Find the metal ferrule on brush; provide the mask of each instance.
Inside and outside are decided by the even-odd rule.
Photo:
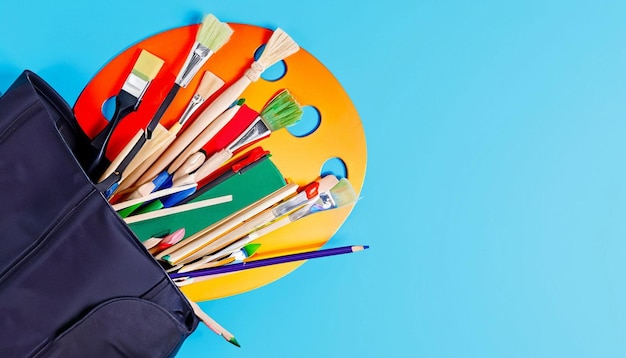
[[[289,213],[289,218],[292,222],[314,213],[331,209],[336,208],[337,204],[334,200],[329,192],[321,192],[317,198],[311,198],[306,205],[290,214]]]
[[[189,84],[192,79],[199,70],[208,59],[212,53],[210,49],[199,42],[194,43],[194,50],[190,52],[181,71],[178,76],[175,83],[184,88]]]
[[[275,207],[272,211],[275,217],[279,217],[285,215],[290,212],[306,204],[310,199],[307,198],[307,193],[301,192],[292,198],[282,203]]]
[[[200,94],[195,94],[189,103],[187,107],[183,113],[179,121],[181,125],[186,123],[186,122],[205,100]]]
[[[262,117],[258,117],[228,148],[229,151],[234,152],[240,148],[246,145],[266,136],[270,134],[271,132],[268,125],[263,121]]]
[[[130,94],[138,100],[141,100],[143,96],[151,81],[145,79],[132,72],[131,72],[122,86],[122,90]]]

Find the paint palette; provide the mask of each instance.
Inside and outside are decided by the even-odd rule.
[[[366,166],[366,145],[364,131],[357,112],[348,95],[330,71],[307,51],[302,49],[295,54],[267,69],[259,80],[251,85],[242,95],[248,106],[258,111],[280,90],[287,88],[304,108],[304,118],[295,126],[272,133],[261,145],[272,153],[272,161],[289,181],[304,185],[329,172],[347,177],[358,194],[362,188]],[[119,54],[101,69],[88,84],[77,100],[74,109],[77,120],[87,135],[93,138],[107,123],[105,115],[107,105],[119,90],[141,48],[149,51],[166,61],[163,68],[148,89],[138,110],[127,116],[118,126],[111,139],[107,153],[109,159],[114,158],[139,129],[145,127],[172,85],[194,41],[198,25],[191,25],[166,31],[140,41]],[[229,24],[234,31],[231,40],[212,56],[186,88],[181,89],[160,122],[167,128],[177,121],[194,93],[203,72],[209,70],[227,82],[223,89],[242,75],[272,34],[272,30],[244,24]],[[319,249],[328,242],[350,213],[352,207],[346,207],[314,215],[293,223],[257,241],[263,245],[252,259],[259,259],[287,253],[294,253]],[[296,262],[244,271],[190,284],[181,288],[192,300],[200,301],[224,297],[248,291],[277,280],[297,268],[303,262]],[[206,106],[220,91],[205,102]]]

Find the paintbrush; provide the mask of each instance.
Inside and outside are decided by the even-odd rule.
[[[129,198],[134,198],[144,196],[157,189],[161,189],[170,177],[173,172],[168,169],[161,172],[155,177],[149,179],[149,181],[140,185],[134,192],[130,194]],[[229,108],[225,111],[217,118],[216,122],[227,122],[231,120],[239,110],[243,104],[243,100],[238,100],[233,106]],[[149,169],[138,181],[138,183],[142,183],[143,178],[147,178],[146,174],[150,173]]]
[[[173,141],[182,127],[193,115],[207,99],[223,86],[224,81],[210,71],[205,72],[196,91],[179,120],[166,131],[160,123],[155,130],[151,141],[141,148],[137,155],[130,163],[120,182],[119,191],[125,190],[135,184],[137,180],[158,158]]]
[[[232,84],[205,108],[205,109],[194,121],[172,144],[155,163],[145,175],[145,177],[140,178],[140,182],[150,180],[169,165],[193,140],[238,98],[250,84],[258,80],[265,69],[279,61],[298,51],[299,47],[282,29],[278,28],[273,33],[258,60],[254,61],[249,69],[236,81]],[[170,174],[178,168],[174,167],[169,169]],[[216,128],[215,133],[219,132],[221,128]],[[187,159],[186,157],[181,159],[183,161]]]
[[[225,329],[203,311],[198,304],[188,299],[188,301],[192,308],[196,316],[210,329],[217,334],[223,337],[227,341],[235,346],[240,347],[240,345],[233,335]]]
[[[186,61],[173,86],[146,127],[145,135],[138,141],[124,160],[125,162],[124,170],[139,152],[147,141],[152,140],[153,133],[157,127],[161,118],[175,97],[180,88],[186,86],[193,77],[210,56],[228,41],[232,33],[232,29],[224,23],[219,22],[213,15],[209,14],[205,18],[197,33],[196,42],[189,53]],[[124,171],[120,170],[118,173],[106,179],[105,183],[113,185],[118,185]]]
[[[356,200],[356,193],[350,183],[345,179],[338,180],[333,176],[328,176],[319,181],[322,191],[317,196],[302,203],[302,198],[295,198],[290,204],[288,200],[282,208],[276,207],[276,212],[269,210],[264,212],[232,231],[220,237],[183,259],[178,259],[175,264],[187,264],[199,258],[201,259],[184,267],[184,271],[196,270],[198,266],[230,253],[224,247],[235,250],[260,237],[278,229],[292,222],[314,213],[333,209],[351,204]],[[282,219],[275,221],[279,214],[292,211],[294,207],[301,207]],[[328,188],[326,186],[334,182],[337,183]]]
[[[217,52],[231,37],[233,31],[226,23],[220,22],[213,14],[207,14],[197,33],[196,40],[189,52],[187,58],[176,79],[174,85],[171,89],[146,128],[146,139],[151,139],[154,130],[165,112],[175,97],[181,87],[186,87],[199,70],[213,53]]]
[[[192,174],[176,171],[173,177],[173,186],[182,185],[186,183],[198,182],[212,173],[230,159],[236,151],[250,144],[258,141],[269,136],[272,132],[294,124],[302,118],[302,108],[288,90],[284,89],[279,94],[272,98],[253,122],[233,141],[228,146],[209,157],[204,163],[196,172]],[[194,144],[195,140],[172,164],[171,168],[180,168],[179,162],[180,158],[191,158],[197,145],[203,145],[202,142]]]
[[[270,207],[271,207],[296,193],[298,186],[295,184],[287,184],[274,192],[240,210],[196,233],[190,237],[162,253],[157,257],[174,264],[199,250],[215,239],[228,232],[236,228],[244,222]]]
[[[156,76],[163,65],[164,61],[146,50],[142,50],[139,55],[130,73],[126,79],[120,91],[115,97],[115,111],[108,123],[91,142],[91,146],[96,149],[87,171],[90,176],[94,178],[99,177],[107,165],[107,161],[105,156],[109,141],[113,132],[122,119],[132,112],[137,110],[145,93],[151,82]]]

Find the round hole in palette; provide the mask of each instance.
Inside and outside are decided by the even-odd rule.
[[[286,72],[275,81],[260,80],[250,85],[242,95],[249,107],[258,111],[280,90],[287,88],[300,103],[314,107],[323,119],[311,134],[299,138],[284,130],[278,130],[260,144],[271,153],[271,159],[284,177],[299,185],[305,185],[320,177],[320,169],[329,158],[340,158],[351,175],[349,179],[358,196],[364,180],[366,164],[366,147],[364,131],[357,112],[348,95],[330,71],[304,48],[284,60]],[[126,117],[118,126],[111,139],[107,153],[109,159],[114,158],[140,127],[145,127],[174,81],[174,76],[183,65],[188,50],[193,44],[198,25],[191,25],[166,31],[140,41],[119,54],[101,69],[88,84],[77,100],[74,110],[79,123],[88,136],[93,137],[107,124],[101,110],[102,103],[117,94],[141,48],[165,60],[163,67],[146,92],[139,109]],[[262,245],[253,259],[267,258],[271,256],[319,249],[329,241],[350,213],[352,207],[348,206],[306,217],[258,240]],[[253,61],[252,54],[271,37],[272,30],[244,24],[230,24],[234,31],[231,40],[212,56],[199,72],[211,71],[227,83],[218,93],[241,76]],[[296,262],[250,270],[213,278],[181,287],[192,300],[206,300],[229,296],[247,291],[274,281],[296,269],[303,262]],[[186,88],[181,89],[161,120],[161,124],[168,128],[177,121],[192,97],[202,76],[197,75]]]
[[[280,79],[285,76],[287,69],[286,65],[284,60],[281,60],[276,63],[263,71],[261,78],[267,81],[276,81]],[[253,56],[254,60],[258,60],[265,48],[265,44],[259,46],[255,51]]]
[[[321,115],[318,109],[313,106],[307,105],[302,107],[303,113],[302,117],[299,121],[292,125],[286,128],[288,132],[297,137],[304,137],[309,135],[313,133],[320,126],[321,122]]]
[[[323,177],[327,175],[333,175],[340,179],[343,178],[348,178],[348,174],[346,165],[344,161],[339,158],[335,157],[329,159],[325,161],[321,169],[321,176]]]
[[[112,118],[115,111],[116,103],[115,105],[116,97],[114,96],[109,98],[104,101],[101,107],[101,112],[103,116],[107,119],[107,121],[111,119]]]

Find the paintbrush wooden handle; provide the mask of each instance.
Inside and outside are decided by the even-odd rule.
[[[222,236],[216,237],[206,237],[207,244],[198,249],[192,254],[181,260],[174,262],[177,264],[186,264],[204,256],[209,255],[234,243],[254,230],[270,222],[276,218],[271,211],[271,209],[268,209],[243,223],[231,231]],[[209,262],[201,260],[199,264]],[[174,255],[170,255],[171,258],[178,257]],[[185,270],[193,270],[193,268],[188,268]]]
[[[170,134],[166,128],[159,124],[153,132],[152,138],[145,143],[137,154],[130,163],[123,174],[120,183],[120,188],[117,190],[123,190],[122,183],[127,182],[130,175],[136,171],[141,165],[145,161],[161,148],[164,144],[168,142]]]
[[[114,172],[124,159],[128,155],[140,138],[140,137],[144,135],[144,130],[140,129],[136,134],[126,145],[118,155],[111,163],[99,179],[98,182],[102,181],[108,177]]]
[[[207,245],[213,240],[240,225],[240,224],[295,193],[298,187],[297,184],[292,183],[286,185],[229,217],[226,221],[208,231],[201,231],[186,240],[186,245],[168,254],[167,262],[174,263],[187,257]]]
[[[224,149],[214,154],[208,159],[198,169],[195,173],[195,182],[199,182],[217,170],[233,156],[232,152],[226,149]]]
[[[161,147],[155,151],[152,155],[142,162],[133,172],[129,174],[125,181],[121,184],[118,193],[120,193],[124,190],[136,185],[138,186],[146,183],[141,182],[137,181],[150,167],[160,156],[167,148],[167,146],[173,142],[176,136],[169,136],[167,140],[163,143]]]
[[[161,157],[146,174],[139,180],[148,181],[163,170],[184,151],[187,146],[193,142],[196,137],[202,133],[205,128],[206,128],[231,105],[236,101],[243,92],[252,82],[250,78],[244,75],[231,85],[206,107],[198,117],[192,122],[190,126],[183,131]],[[173,172],[177,168],[172,168]]]
[[[214,121],[201,132],[189,145],[171,164],[168,169],[170,173],[175,171],[192,155],[202,149],[202,147],[230,122],[242,106],[235,105],[224,112]]]

